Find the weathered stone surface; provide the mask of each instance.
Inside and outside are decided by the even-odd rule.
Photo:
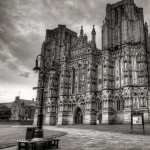
[[[149,108],[148,99],[148,91],[150,75],[149,73],[148,48],[148,29],[147,24],[144,24],[143,9],[136,6],[133,0],[124,0],[114,4],[108,4],[106,10],[106,16],[103,23],[102,30],[102,50],[97,49],[95,41],[96,37],[96,32],[94,26],[91,32],[91,41],[88,41],[87,37],[82,26],[81,28],[79,36],[64,25],[58,25],[58,27],[52,30],[47,30],[45,41],[43,42],[41,54],[43,55],[46,62],[45,64],[47,68],[47,73],[45,85],[45,105],[44,109],[45,119],[44,118],[45,124],[67,124],[82,123],[87,124],[106,123],[121,123],[130,122],[131,108],[145,111],[144,112],[145,120],[149,120],[148,106]],[[39,86],[43,86],[41,81],[42,77],[39,73]],[[38,90],[38,98],[40,98],[41,90]],[[76,111],[77,108],[81,110],[80,112]],[[78,112],[79,118],[76,117]]]

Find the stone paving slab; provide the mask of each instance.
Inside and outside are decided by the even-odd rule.
[[[106,132],[98,131],[90,129],[77,129],[69,128],[45,127],[47,129],[62,131],[69,133],[66,136],[62,137],[61,148],[63,150],[150,150],[150,136],[138,135],[126,134],[118,133]]]
[[[100,125],[69,125],[59,126],[62,128],[69,128],[84,129],[90,129],[100,131],[112,132],[117,133],[131,134],[131,125],[129,124],[114,124],[112,125],[102,124]],[[142,125],[135,125],[133,126],[133,130],[132,134],[137,134],[141,135],[143,134],[143,130]],[[150,124],[145,124],[145,128],[144,132],[145,131],[144,135],[150,135]]]
[[[66,128],[58,127],[46,126],[45,129],[56,131],[60,131],[67,132],[68,134],[60,138],[61,140],[61,144],[60,142],[61,148],[58,150],[150,150],[150,136],[140,135],[126,134],[102,131],[99,131],[91,129],[82,129]],[[5,150],[16,150],[16,147],[12,147],[14,148],[4,149]]]
[[[9,147],[16,146],[18,138],[19,139],[25,139],[26,131],[27,126],[4,126],[0,125],[0,149],[6,148]],[[48,130],[44,130],[44,137],[47,138],[54,137],[52,136],[59,137],[64,135],[67,134],[63,132],[59,132],[55,130],[52,131]]]

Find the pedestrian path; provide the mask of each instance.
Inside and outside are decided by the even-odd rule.
[[[98,131],[90,129],[82,129],[66,128],[50,126],[46,126],[45,129],[52,130],[56,131],[54,130],[61,131],[69,133],[61,138],[61,142],[60,144],[61,148],[58,150],[62,149],[60,150],[150,150],[150,136],[136,135],[127,134],[117,133],[108,132]],[[16,150],[16,147],[12,147],[14,148],[8,148],[3,150]]]
[[[51,127],[47,126],[46,129],[53,130],[63,131],[68,133],[66,136],[62,137],[61,144],[61,149],[64,150],[150,150],[150,138],[149,136],[137,135],[128,134],[116,133],[106,132],[98,131],[90,129],[81,129],[67,128],[55,127]]]

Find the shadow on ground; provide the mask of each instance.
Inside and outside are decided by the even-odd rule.
[[[7,126],[3,125],[0,125],[0,149],[7,148],[9,147],[16,146],[18,138],[19,139],[24,139],[26,134],[26,127],[20,126],[13,126],[5,125]],[[44,136],[45,138],[58,137],[66,135],[66,133],[65,132],[57,131],[48,130],[44,130]]]

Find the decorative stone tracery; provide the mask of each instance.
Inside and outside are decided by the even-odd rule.
[[[106,10],[106,16],[103,23],[102,30],[102,50],[99,50],[96,46],[96,33],[94,25],[91,34],[91,41],[89,41],[84,31],[83,27],[81,27],[80,34],[79,36],[64,25],[58,25],[58,27],[52,30],[47,30],[45,40],[42,46],[42,54],[45,53],[46,64],[49,69],[48,75],[46,78],[45,91],[45,123],[50,124],[65,124],[82,123],[87,124],[106,123],[122,123],[130,121],[130,114],[133,108],[141,110],[148,116],[148,90],[150,78],[150,67],[148,59],[149,54],[147,44],[146,46],[148,30],[146,23],[144,25],[143,11],[135,5],[133,0],[121,0],[123,1],[113,4],[108,4]],[[41,83],[41,75],[39,75],[39,86]],[[55,72],[49,70],[53,67]],[[39,89],[38,94],[38,98],[41,93]],[[77,113],[73,113],[78,109]],[[74,114],[79,114],[79,117]]]

